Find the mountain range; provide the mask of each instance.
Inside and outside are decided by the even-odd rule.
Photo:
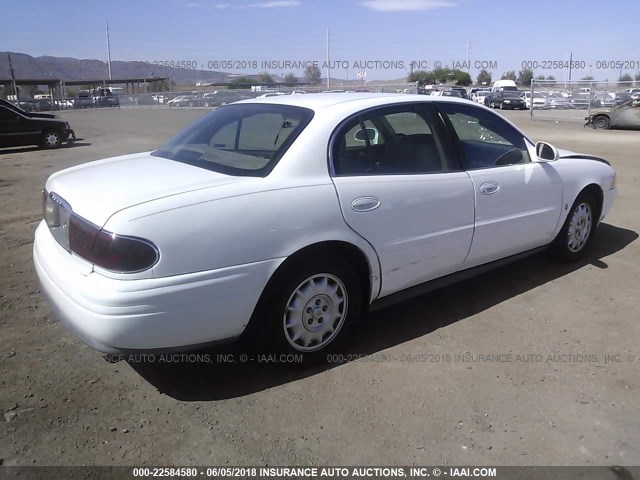
[[[7,52],[0,52],[0,80],[7,80],[12,78],[9,62],[9,53],[16,80],[25,79],[45,79],[50,78],[66,81],[101,80],[109,78],[107,62],[94,59],[80,59],[65,57],[44,56],[36,57],[21,53]],[[194,84],[198,82],[227,82],[235,76],[224,72],[167,67],[143,62],[129,61],[111,61],[112,79],[125,79],[158,77],[169,78],[177,84]]]

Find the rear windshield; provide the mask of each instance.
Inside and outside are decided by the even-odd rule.
[[[173,160],[230,175],[241,176],[266,176],[313,117],[313,112],[305,108],[281,105],[263,104],[236,104],[222,107],[201,118],[164,144],[153,155]]]

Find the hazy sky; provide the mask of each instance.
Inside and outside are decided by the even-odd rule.
[[[640,71],[640,0],[612,0],[605,2],[570,0],[490,0],[123,0],[94,2],[29,0],[7,3],[2,10],[2,28],[0,32],[0,49],[38,56],[45,55],[107,59],[105,21],[110,25],[112,60],[191,61],[197,66],[236,73],[253,73],[264,70],[279,74],[291,72],[300,75],[302,70],[284,67],[264,68],[267,61],[317,61],[321,68],[326,59],[326,31],[330,30],[330,60],[339,62],[331,77],[355,78],[358,71],[367,71],[367,80],[401,78],[408,72],[412,61],[421,61],[425,69],[466,61],[469,43],[470,70],[474,79],[483,60],[496,77],[508,70],[521,70],[524,62],[539,62],[534,74],[554,75],[558,79],[565,79],[569,71],[554,67],[552,61],[567,61],[572,51],[574,61],[584,62],[585,69],[573,69],[573,80],[589,75],[599,80],[618,79],[620,68],[602,68],[610,61],[629,61],[621,70],[634,74]]]

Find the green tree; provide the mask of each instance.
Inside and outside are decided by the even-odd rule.
[[[285,75],[283,79],[283,83],[288,84],[297,84],[298,82],[298,80],[296,76],[292,73],[289,73]]]
[[[531,84],[531,80],[532,80],[534,76],[534,72],[530,69],[522,69],[518,74],[517,82],[524,86],[530,86]]]
[[[503,74],[501,78],[503,80],[511,80],[515,81],[517,77],[516,78],[516,74],[514,70],[510,71],[509,71]]]
[[[271,84],[269,83],[274,83],[273,79],[269,73],[265,71],[258,74],[257,79],[259,83],[266,83]]]
[[[467,86],[472,84],[473,83],[471,77],[469,73],[461,70],[454,70],[453,73],[453,78],[458,86]]]
[[[536,77],[536,80],[541,80],[539,81],[545,80],[545,76],[544,75],[540,75]]]
[[[304,73],[304,77],[308,83],[312,84],[316,84],[320,82],[322,74],[318,66],[316,65],[310,65],[305,69]]]
[[[636,82],[640,82],[640,72],[637,72],[634,77],[634,79]]]
[[[448,68],[437,68],[433,70],[433,76],[434,74],[436,80],[441,83],[445,83],[450,80],[453,80],[454,76],[455,75],[453,70]]]
[[[554,76],[550,75],[548,76],[547,76],[546,80],[556,80]]]
[[[619,78],[618,81],[623,82],[631,82],[633,81],[633,77],[627,73],[623,73]]]
[[[411,72],[407,78],[407,82],[418,82],[419,86],[428,85],[432,85],[436,83],[436,79],[434,75],[431,71],[418,70],[418,71]]]
[[[478,73],[477,80],[476,79],[477,84],[482,85],[489,85],[492,81],[492,76],[487,70],[483,69]]]

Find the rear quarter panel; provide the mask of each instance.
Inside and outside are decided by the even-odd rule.
[[[152,241],[160,250],[160,260],[153,268],[153,277],[163,277],[277,259],[283,260],[307,246],[326,241],[343,241],[354,245],[364,252],[369,261],[372,276],[379,278],[378,260],[374,250],[367,242],[349,229],[343,219],[335,190],[327,178],[327,183],[302,182],[284,185],[262,179],[255,179],[266,183],[260,190],[243,184],[244,191],[232,191],[230,187],[223,197],[220,189],[204,190],[166,198],[128,208],[115,214],[106,222],[105,229],[120,234],[142,237]],[[372,292],[378,292],[376,285],[372,285]]]

